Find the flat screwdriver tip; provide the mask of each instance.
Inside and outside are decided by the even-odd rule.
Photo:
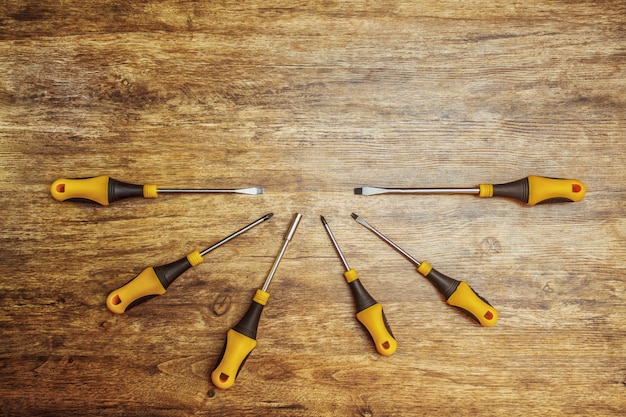
[[[362,195],[363,191],[364,190],[360,187],[358,188],[354,188],[354,194],[357,195]]]
[[[351,217],[356,220],[359,216],[357,214],[353,213],[352,212]]]
[[[241,194],[254,195],[263,194],[264,190],[261,188],[252,187],[254,188],[249,188],[233,190],[231,191],[233,192]]]

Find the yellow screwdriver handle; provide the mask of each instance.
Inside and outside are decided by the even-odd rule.
[[[377,303],[357,313],[356,316],[358,320],[368,331],[374,343],[376,349],[379,354],[386,356],[392,355],[397,350],[397,342],[391,333],[381,304]]]
[[[476,293],[472,289],[465,281],[461,281],[457,288],[447,300],[448,304],[458,308],[470,315],[482,325],[487,327],[495,325],[498,319],[498,314],[496,310]]]
[[[217,388],[225,389],[231,387],[234,383],[245,362],[250,354],[257,344],[256,340],[257,330],[261,313],[269,298],[270,294],[260,289],[258,289],[249,308],[244,316],[233,328],[228,331],[226,341],[221,356],[218,361],[218,364],[211,374],[212,381]]]
[[[515,199],[532,206],[538,204],[570,202],[577,202],[582,200],[586,193],[586,187],[581,181],[573,179],[565,179],[551,178],[536,176],[530,176],[519,180],[508,183],[500,184],[480,184],[479,189],[479,197],[503,197]]]
[[[111,292],[107,298],[106,304],[110,311],[117,314],[121,314],[133,307],[155,296],[164,294],[171,283],[179,276],[188,269],[196,266],[203,262],[203,258],[199,251],[193,251],[183,258],[165,265],[147,268],[126,284],[120,288]]]
[[[238,374],[252,350],[256,347],[257,341],[230,328],[227,333],[227,338],[221,360],[211,374],[211,379],[213,383],[217,388],[226,389],[233,385]]]
[[[109,181],[109,176],[98,176],[98,177],[79,179],[58,179],[52,184],[50,190],[53,198],[58,201],[75,200],[75,199],[88,200],[104,205],[109,205],[108,193]]]
[[[350,269],[343,274],[351,290],[355,300],[357,308],[357,319],[369,333],[378,353],[385,356],[389,356],[396,352],[397,346],[397,342],[394,337],[389,326],[381,304],[377,302],[366,290],[360,280],[357,271],[353,269]]]
[[[581,181],[573,179],[557,179],[535,176],[528,176],[529,186],[529,195],[528,204],[533,205],[541,203],[565,201],[577,202],[582,200],[586,193],[586,187]]]
[[[487,327],[492,326],[498,321],[498,314],[495,308],[489,304],[486,300],[473,291],[471,287],[464,281],[459,281],[445,275],[433,268],[426,262],[424,261],[418,266],[417,271],[428,279],[442,294],[446,299],[448,304],[457,308],[482,325]]]
[[[155,198],[158,196],[157,185],[140,185],[127,183],[113,179],[107,176],[99,176],[97,177],[78,179],[57,179],[51,186],[50,191],[53,198],[58,201],[80,201],[95,202],[105,206],[111,203],[122,199],[134,197]]]
[[[166,290],[160,281],[153,267],[149,267],[142,271],[139,275],[123,286],[118,289],[111,292],[107,297],[106,304],[110,311],[117,314],[121,314],[131,307],[133,303],[137,304],[147,299],[146,297],[150,297],[164,294]]]

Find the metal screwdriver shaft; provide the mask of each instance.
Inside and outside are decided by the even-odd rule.
[[[200,252],[200,256],[204,256],[213,250],[226,243],[236,237],[246,232],[260,223],[269,219],[273,216],[273,213],[269,213],[255,221],[247,226],[235,232],[227,237],[223,239],[211,246]]]

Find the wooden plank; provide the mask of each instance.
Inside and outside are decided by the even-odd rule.
[[[124,4],[117,2],[5,2],[0,8],[0,201],[1,212],[0,261],[0,403],[6,415],[363,415],[622,415],[624,408],[626,337],[624,168],[625,72],[623,2],[324,2],[198,2],[166,0]],[[467,196],[355,196],[354,186],[465,186],[514,180],[531,174],[582,179],[588,192],[582,203],[527,207],[511,201]],[[305,215],[269,290],[271,295],[259,328],[258,344],[231,390],[213,388],[209,376],[220,355],[226,331],[237,323],[269,270],[295,212]],[[170,187],[265,188],[264,195],[162,195],[156,200],[127,200],[105,207],[53,201],[48,191],[53,180],[102,174],[125,181]],[[196,249],[201,250],[270,211],[275,217],[208,255],[205,262],[177,279],[165,294],[118,316],[107,311],[106,295],[149,266],[169,263]],[[428,261],[441,272],[467,281],[499,310],[500,322],[493,328],[481,328],[447,304],[410,263],[349,217],[356,212],[416,257]],[[393,357],[379,357],[358,321],[340,263],[318,218],[325,215],[344,253],[370,293],[382,303],[399,346]]]

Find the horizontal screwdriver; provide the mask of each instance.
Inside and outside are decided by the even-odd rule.
[[[472,289],[465,281],[458,281],[443,274],[434,269],[425,261],[418,261],[356,214],[352,213],[352,217],[359,223],[371,231],[403,255],[414,264],[417,266],[417,271],[428,279],[440,292],[446,299],[449,304],[457,308],[479,323],[484,326],[492,326],[498,321],[498,312],[487,301],[475,292]]]
[[[211,380],[216,387],[223,389],[231,387],[256,344],[257,331],[261,314],[270,296],[267,290],[288,245],[292,238],[301,219],[302,215],[298,213],[292,223],[279,253],[275,260],[262,288],[257,290],[250,306],[243,318],[231,329],[227,331],[226,341],[217,365],[211,374]]]
[[[52,197],[58,201],[95,202],[105,206],[119,200],[136,197],[151,198],[157,198],[159,193],[233,193],[253,195],[264,193],[262,188],[224,189],[189,189],[159,188],[155,185],[148,184],[144,185],[134,184],[124,182],[116,180],[107,176],[100,176],[96,177],[77,179],[58,179],[51,186],[50,190]]]
[[[107,297],[106,304],[110,311],[114,313],[121,314],[133,307],[155,296],[164,294],[171,283],[189,268],[194,267],[203,262],[203,256],[268,219],[272,217],[274,213],[269,213],[209,247],[201,252],[197,251],[192,252],[185,257],[171,263],[165,265],[154,267],[148,267],[126,284],[120,288],[111,292]]]
[[[333,245],[335,248],[346,270],[344,274],[345,278],[348,283],[353,295],[356,304],[357,312],[356,316],[358,320],[369,333],[378,353],[385,356],[390,356],[397,350],[397,343],[390,329],[381,304],[376,301],[366,290],[360,280],[357,272],[349,266],[335,239],[325,218],[320,216],[323,224]]]
[[[585,185],[580,180],[551,178],[536,176],[529,176],[519,180],[502,184],[482,184],[474,188],[387,188],[367,187],[355,188],[353,193],[366,196],[389,193],[400,194],[470,194],[482,197],[502,197],[514,199],[530,205],[567,202],[578,202],[584,198],[586,191]]]

